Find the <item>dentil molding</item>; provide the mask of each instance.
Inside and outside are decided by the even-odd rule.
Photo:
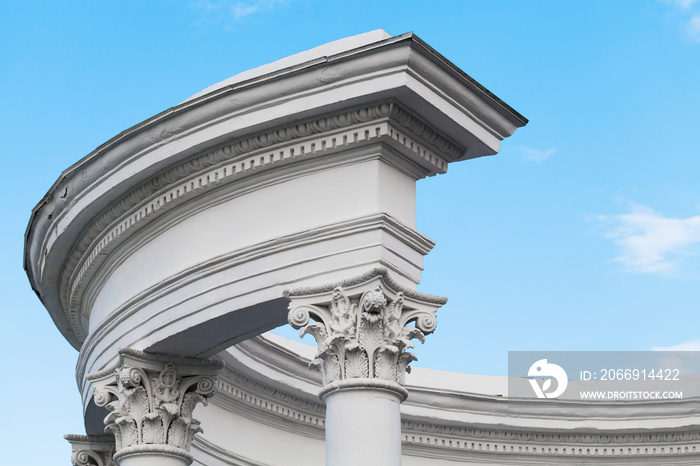
[[[700,452],[700,430],[687,428],[667,429],[649,429],[649,423],[641,421],[637,427],[630,426],[623,432],[613,426],[618,416],[633,424],[635,417],[626,406],[614,405],[609,407],[608,420],[600,419],[597,426],[590,425],[585,430],[507,425],[490,427],[466,422],[456,422],[450,412],[470,413],[473,418],[482,418],[484,413],[498,412],[508,400],[467,393],[446,392],[438,387],[414,387],[409,384],[405,387],[411,395],[402,408],[401,435],[404,451],[406,455],[457,461],[479,458],[484,462],[508,464],[540,464],[547,461],[565,464],[578,461],[614,462],[620,459],[641,464],[691,464]],[[281,349],[267,339],[258,337],[231,349],[221,356],[227,362],[219,377],[215,403],[225,409],[280,429],[319,439],[323,438],[325,406],[316,400],[313,388],[303,394],[290,388],[319,383],[311,371],[306,375],[296,367],[308,364],[309,360]],[[672,417],[697,410],[697,401],[688,400],[677,406],[671,406],[667,416]],[[280,380],[271,380],[256,373],[258,365],[265,368],[278,367]],[[590,407],[584,403],[575,403],[566,408],[571,415],[582,414]],[[434,401],[434,410],[421,415],[412,408],[423,407],[426,396]],[[532,415],[540,411],[536,399],[524,410]],[[304,289],[321,293],[335,284]],[[360,278],[343,282],[346,287],[362,282]],[[450,409],[439,408],[450,405]]]
[[[385,102],[283,127],[233,142],[171,168],[134,188],[93,221],[74,247],[61,273],[61,299],[74,332],[82,343],[88,335],[83,323],[89,321],[89,306],[81,305],[84,290],[94,268],[98,266],[108,253],[134,231],[163,214],[177,204],[205,192],[213,187],[228,183],[274,167],[312,158],[343,149],[373,141],[383,141],[400,146],[410,154],[419,170],[411,175],[417,178],[446,172],[448,163],[459,158],[464,151],[412,114],[393,102]]]

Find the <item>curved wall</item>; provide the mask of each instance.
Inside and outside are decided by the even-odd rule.
[[[205,431],[191,446],[196,465],[261,465],[320,464],[324,461],[326,409],[318,397],[321,378],[307,368],[312,355],[305,347],[278,337],[257,335],[286,322],[290,299],[308,308],[299,326],[314,332],[346,332],[354,323],[342,327],[336,322],[309,324],[309,308],[337,319],[337,298],[356,311],[356,336],[340,335],[357,350],[361,325],[382,322],[383,356],[389,377],[354,377],[390,382],[403,394],[400,364],[386,362],[392,354],[408,365],[407,342],[435,329],[416,320],[422,263],[434,242],[415,230],[415,180],[447,172],[449,163],[497,153],[500,142],[528,121],[412,34],[394,37],[372,32],[223,82],[115,137],[65,172],[34,211],[26,236],[25,266],[32,284],[63,334],[80,352],[76,373],[83,400],[88,435],[102,434],[105,411],[91,400],[94,380],[113,391],[124,381],[109,381],[115,360],[130,352],[147,362],[149,353],[163,353],[159,361],[215,356],[225,364],[209,407],[196,411]],[[506,379],[416,369],[406,380],[409,397],[400,407],[403,465],[494,464],[700,464],[700,398],[655,402],[607,403],[508,399]],[[350,417],[370,434],[377,423],[343,409],[337,420]],[[428,324],[445,299],[428,297]],[[361,384],[333,379],[334,389],[354,390]],[[163,370],[154,361],[148,370],[162,379]],[[342,295],[347,279],[357,294]],[[397,441],[386,450],[399,460]],[[213,393],[199,386],[202,401]],[[380,286],[392,282],[390,296]],[[135,446],[150,451],[154,442]],[[180,462],[190,458],[183,446]],[[100,449],[109,443],[100,436]]]
[[[533,400],[509,400],[507,396],[507,377],[470,375],[415,368],[407,377],[408,398],[401,406],[403,464],[429,466],[460,464],[520,465],[535,464],[643,464],[664,465],[697,464],[700,442],[697,422],[700,400],[691,399],[660,403],[646,402],[629,403],[559,402]],[[231,464],[258,465],[323,464],[325,407],[317,397],[320,381],[317,373],[308,371],[306,366],[315,353],[314,348],[270,333],[241,343],[218,356],[227,363],[219,382],[219,390],[209,406],[198,412],[206,431],[192,446],[201,465]],[[279,437],[284,445],[295,445],[292,455],[280,455],[278,448],[269,448],[269,441]]]

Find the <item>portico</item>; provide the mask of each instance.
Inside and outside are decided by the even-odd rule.
[[[534,405],[524,404],[525,419],[509,419],[501,402],[506,394],[500,384],[477,376],[458,388],[440,375],[432,387],[420,375],[407,378],[413,342],[439,337],[436,315],[447,299],[418,292],[424,257],[435,243],[415,229],[415,181],[446,172],[451,163],[497,153],[502,141],[528,121],[412,33],[395,36],[375,31],[328,44],[232,77],[119,134],[66,171],[34,210],[26,236],[25,266],[32,285],[66,339],[80,352],[75,374],[83,401],[87,436],[70,436],[74,464],[162,465],[215,464],[277,465],[444,464],[448,461],[499,464],[526,464],[532,454],[562,463],[619,456],[665,461],[672,450],[673,460],[691,464],[700,441],[692,424],[669,418],[655,425],[635,420],[635,408],[621,407],[612,417],[581,424],[586,407],[572,406],[567,416],[539,418]],[[261,334],[288,322],[315,338],[318,348],[312,351],[288,340]],[[620,430],[620,435],[604,440],[599,435]],[[695,399],[673,409],[695,407]]]

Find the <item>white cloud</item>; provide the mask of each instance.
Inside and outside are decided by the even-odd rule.
[[[700,42],[700,14],[695,14],[697,15],[692,16],[688,22],[687,27],[687,32],[691,41]]]
[[[682,256],[699,252],[693,247],[700,243],[700,215],[683,219],[666,217],[645,206],[635,205],[630,213],[614,216],[600,216],[601,220],[612,222],[616,225],[607,231],[605,236],[612,239],[620,247],[621,253],[615,260],[623,264],[628,271],[639,273],[663,273],[672,271],[677,267],[675,262]]]
[[[239,0],[197,0],[189,5],[198,12],[199,17],[193,24],[197,26],[206,25],[216,25],[222,23],[226,27],[231,22],[238,22],[246,18],[256,14],[270,13],[274,12],[276,8],[289,2],[291,0],[249,0],[245,1]]]
[[[684,342],[674,345],[666,347],[658,346],[652,348],[652,351],[700,351],[700,339],[696,339],[690,341]]]
[[[697,4],[700,5],[699,0],[661,0],[665,3],[671,4],[678,8],[685,24],[684,28],[684,32],[686,35],[688,40],[692,42],[700,42],[700,10],[694,6]]]
[[[531,162],[539,163],[544,161],[556,153],[556,148],[552,148],[545,150],[532,149],[527,147],[522,147],[523,155],[523,160]]]
[[[689,9],[699,0],[664,0],[665,3],[670,3],[682,9],[687,10],[685,9]]]
[[[239,20],[245,17],[260,11],[261,9],[261,4],[237,3],[233,7],[232,12],[235,19]]]

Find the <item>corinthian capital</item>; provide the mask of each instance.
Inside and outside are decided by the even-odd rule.
[[[406,350],[413,347],[411,340],[416,339],[423,342],[425,335],[433,332],[436,326],[436,310],[448,300],[441,297],[424,294],[403,287],[392,280],[385,269],[378,268],[360,276],[319,287],[290,290],[284,294],[290,299],[288,319],[291,325],[300,330],[300,335],[312,334],[318,345],[318,353],[310,366],[321,371],[324,385],[355,379],[377,379],[403,385],[405,372],[410,371],[409,363],[417,358]]]
[[[76,435],[69,434],[63,437],[70,442],[72,447],[72,452],[71,461],[73,466],[116,466],[113,457],[115,450],[114,438],[111,436],[98,436]]]
[[[202,431],[199,422],[191,416],[197,403],[206,404],[208,398],[214,394],[216,374],[222,365],[219,361],[204,359],[171,359],[164,355],[146,353],[128,348],[121,348],[119,352],[119,360],[117,366],[86,376],[94,385],[94,400],[96,405],[107,408],[110,413],[105,419],[106,429],[114,435],[116,455],[115,460],[130,454],[149,453],[160,453],[182,457],[189,462],[193,461],[189,451],[194,434]]]

